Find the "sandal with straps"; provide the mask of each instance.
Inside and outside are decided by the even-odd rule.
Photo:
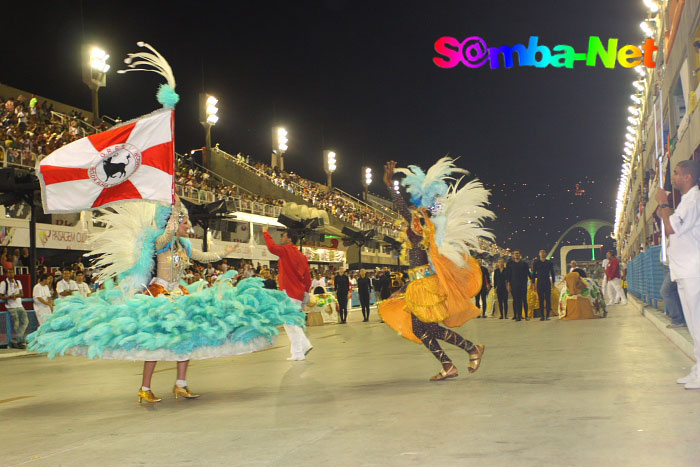
[[[469,373],[473,373],[477,371],[480,366],[482,357],[485,351],[485,345],[475,345],[477,351],[471,352],[470,351],[469,367],[468,369]]]
[[[451,369],[447,371],[443,369],[437,374],[431,378],[430,377],[430,381],[439,381],[444,380],[449,378],[453,378],[458,376],[458,371],[456,366],[452,365]]]

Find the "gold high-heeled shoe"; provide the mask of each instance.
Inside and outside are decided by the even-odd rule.
[[[138,391],[139,403],[143,402],[142,401],[142,400],[146,400],[146,402],[153,403],[160,402],[162,399],[156,397],[151,390],[140,390]]]
[[[173,393],[176,399],[180,396],[181,396],[188,399],[192,399],[200,397],[200,395],[199,394],[195,394],[189,391],[188,387],[180,387],[176,385],[173,388]]]
[[[472,352],[470,352],[469,367],[468,369],[469,373],[474,373],[480,368],[481,360],[485,350],[485,345],[475,345],[475,350]]]

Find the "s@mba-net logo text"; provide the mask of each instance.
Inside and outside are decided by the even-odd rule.
[[[607,68],[614,68],[617,62],[626,69],[642,65],[648,68],[655,68],[654,54],[658,49],[653,39],[649,38],[642,46],[630,45],[618,46],[619,39],[614,38],[608,39],[606,47],[598,36],[590,36],[586,51],[577,52],[572,46],[560,44],[551,48],[545,45],[539,45],[539,36],[530,36],[528,45],[518,44],[512,46],[488,47],[483,38],[476,36],[469,37],[461,41],[453,37],[446,36],[438,39],[433,46],[438,55],[433,57],[433,61],[439,68],[453,68],[461,64],[469,68],[479,68],[488,63],[491,69],[496,69],[501,67],[512,68],[517,60],[518,66],[530,66],[541,68],[551,66],[557,68],[573,68],[576,62],[585,62],[585,66],[596,66],[599,61]]]

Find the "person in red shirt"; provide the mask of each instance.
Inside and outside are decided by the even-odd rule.
[[[292,233],[286,231],[282,233],[282,240],[280,245],[276,244],[268,232],[268,226],[263,226],[263,233],[268,250],[273,254],[279,257],[278,267],[279,271],[278,278],[280,289],[286,293],[292,301],[302,306],[308,291],[311,286],[311,277],[307,258],[295,245],[297,240]],[[288,360],[304,360],[306,355],[313,347],[301,327],[294,325],[283,325],[291,342],[291,356]]]
[[[613,305],[618,303],[627,304],[627,300],[621,282],[621,276],[620,272],[619,261],[612,251],[608,251],[606,254],[609,261],[605,270],[608,286],[608,301],[605,305]]]

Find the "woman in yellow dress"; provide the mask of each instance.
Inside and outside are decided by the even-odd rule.
[[[489,193],[477,179],[458,189],[459,180],[449,186],[447,181],[454,181],[450,174],[467,172],[454,166],[454,159],[444,157],[425,173],[418,166],[411,166],[407,169],[396,169],[396,162],[390,161],[385,166],[384,180],[400,213],[408,223],[406,231],[409,260],[408,284],[379,306],[379,313],[383,320],[403,337],[426,346],[441,363],[443,369],[429,380],[436,381],[458,377],[458,369],[436,341],[441,340],[462,348],[469,354],[469,372],[473,373],[479,368],[485,347],[471,342],[457,333],[438,324],[442,323],[449,327],[458,327],[481,313],[471,300],[482,287],[482,272],[475,259],[470,255],[469,248],[478,248],[479,237],[494,237],[481,226],[482,219],[493,218],[493,213],[483,207],[487,202]],[[412,210],[399,192],[395,191],[392,180],[395,172],[405,174],[401,184],[411,196]]]

